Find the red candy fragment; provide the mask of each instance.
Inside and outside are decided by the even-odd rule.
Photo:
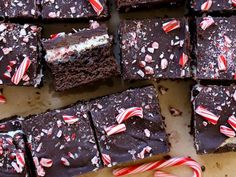
[[[180,21],[179,21],[175,19],[173,20],[172,20],[163,24],[162,27],[163,30],[167,33],[176,29],[180,28]]]
[[[2,95],[0,95],[0,104],[5,104],[6,102],[6,98]]]
[[[208,11],[211,7],[213,2],[211,1],[213,0],[208,0],[201,5],[201,10],[204,11]]]
[[[68,124],[73,124],[79,120],[80,119],[76,116],[66,115],[64,115],[62,116],[64,121]]]
[[[110,156],[106,154],[102,154],[102,158],[104,165],[105,165],[107,166],[111,164],[111,157]]]
[[[182,67],[183,68],[186,64],[188,61],[188,56],[184,53],[183,53],[180,58],[179,63]]]
[[[103,7],[99,0],[89,0],[89,1],[91,4],[93,8],[97,14],[98,15],[100,15],[102,13],[103,9]]]
[[[25,162],[24,153],[16,153],[16,159],[17,163],[21,168],[25,166]]]
[[[23,61],[20,65],[19,67],[13,76],[11,80],[15,85],[18,85],[21,80],[27,71],[29,67],[31,64],[31,59],[30,61],[29,57],[25,57]]]
[[[229,123],[232,128],[236,131],[236,118],[233,114],[232,116],[230,116],[227,122]]]
[[[66,166],[69,166],[70,164],[68,160],[66,158],[62,157],[61,159],[61,163]]]
[[[232,4],[235,8],[236,6],[236,0],[232,0]]]
[[[217,58],[218,62],[218,67],[220,71],[224,71],[227,70],[227,60],[225,56],[223,55],[219,55],[218,60]]]
[[[206,119],[206,120],[214,125],[216,125],[219,119],[219,116],[217,116],[211,112],[207,110],[207,109],[202,106],[198,106],[195,111],[196,113]]]
[[[125,110],[123,110],[118,116],[117,114],[116,119],[119,124],[123,122],[131,117],[136,116],[142,118],[143,118],[143,109],[140,107],[131,107],[133,108],[129,108]]]
[[[43,167],[47,167],[47,168],[52,166],[53,162],[51,159],[43,158],[41,158],[40,163]]]
[[[208,17],[204,17],[202,22],[200,23],[200,27],[204,30],[205,30],[215,23],[213,18],[209,16]]]
[[[220,127],[220,132],[226,136],[231,138],[234,137],[236,136],[234,135],[236,135],[234,130],[226,126],[222,125]]]
[[[110,136],[114,134],[116,134],[126,131],[126,127],[125,124],[118,124],[120,125],[115,125],[108,127],[104,129],[107,135]]]

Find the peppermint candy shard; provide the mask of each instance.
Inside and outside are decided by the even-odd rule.
[[[236,131],[236,118],[233,114],[232,117],[231,115],[227,121],[234,130]]]
[[[195,110],[196,113],[204,118],[209,122],[214,125],[216,125],[219,119],[219,116],[217,116],[211,112],[207,110],[207,109],[202,106],[198,106]]]
[[[24,153],[16,153],[16,161],[17,163],[21,168],[25,166],[25,162]]]
[[[98,16],[102,13],[103,9],[103,7],[99,0],[89,0],[89,1],[92,6],[94,10],[97,14]]]
[[[106,154],[102,154],[102,158],[104,165],[105,165],[107,166],[111,164],[111,157],[110,156]]]
[[[0,104],[5,104],[6,102],[6,98],[2,95],[0,95]]]
[[[235,137],[235,131],[232,129],[226,126],[222,125],[220,127],[220,132],[226,136],[231,138],[234,137]]]
[[[201,5],[201,10],[204,11],[208,11],[211,7],[213,2],[211,1],[213,0],[208,0]]]
[[[232,0],[232,4],[235,8],[236,6],[236,0]]]
[[[62,157],[61,159],[61,163],[66,166],[70,166],[70,164],[68,160],[66,158]]]
[[[180,58],[179,63],[182,67],[182,68],[185,67],[185,66],[188,61],[188,56],[184,53],[183,53]]]
[[[47,167],[48,168],[52,166],[53,162],[51,159],[45,158],[41,158],[40,163],[40,165],[44,166],[42,167]]]
[[[23,61],[20,65],[19,67],[11,79],[12,82],[16,85],[18,85],[21,80],[27,71],[31,64],[31,59],[30,61],[29,57],[25,57]]]
[[[77,123],[76,122],[80,119],[76,116],[66,115],[64,115],[62,116],[64,121],[68,124],[70,125],[71,124]]]
[[[202,22],[200,23],[200,27],[204,30],[205,30],[215,23],[213,18],[209,16],[208,17],[204,17]]]
[[[107,135],[110,136],[114,134],[116,134],[126,131],[126,127],[125,124],[118,124],[120,125],[115,125],[108,127],[104,129]]]
[[[223,55],[219,55],[218,60],[217,58],[218,63],[218,67],[220,71],[226,71],[227,69],[227,60],[225,56]]]
[[[136,116],[142,118],[143,118],[143,109],[140,107],[133,107],[129,108],[125,110],[124,110],[119,114],[116,116],[116,119],[118,123],[119,124],[123,122],[132,117]]]
[[[180,21],[175,19],[174,19],[170,21],[165,23],[162,25],[162,29],[167,33],[176,29],[180,28]]]

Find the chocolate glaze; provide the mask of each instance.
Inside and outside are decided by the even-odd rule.
[[[100,98],[91,102],[91,114],[93,122],[94,122],[95,130],[100,148],[102,154],[108,154],[111,158],[111,165],[114,165],[125,162],[139,159],[138,154],[147,146],[151,147],[151,152],[145,154],[145,157],[149,157],[156,154],[165,153],[169,151],[169,146],[167,137],[161,114],[160,113],[160,108],[156,98],[156,93],[154,87],[150,86],[145,88],[135,89],[128,90],[123,92]],[[133,117],[123,122],[126,126],[126,131],[118,134],[107,136],[104,130],[105,127],[108,127],[113,125],[117,125],[116,117],[122,109],[132,108],[130,107],[142,107],[144,111],[144,118]]]
[[[47,20],[52,19],[71,19],[86,18],[97,17],[95,18],[107,17],[108,15],[108,8],[106,4],[107,4],[107,0],[100,0],[101,4],[102,4],[104,9],[102,13],[98,16],[97,14],[92,7],[88,0],[68,0],[70,1],[58,0],[54,1],[42,0],[41,4],[42,8],[42,18]],[[51,15],[49,14],[53,14],[53,16]]]
[[[200,26],[200,24],[203,20],[203,18],[196,18],[197,32],[197,38],[195,44],[195,51],[197,67],[196,75],[196,79],[203,80],[233,80],[236,70],[235,57],[236,59],[236,48],[235,44],[236,40],[235,36],[236,30],[236,17],[214,17],[213,19],[215,23],[209,27],[204,31]],[[224,55],[227,61],[227,66],[226,71],[219,71],[218,58],[220,54]],[[225,42],[225,35],[231,40],[231,43],[226,45]]]
[[[130,80],[151,79],[163,79],[169,78],[174,79],[183,78],[187,78],[191,76],[190,71],[190,61],[191,61],[189,53],[190,49],[189,34],[188,27],[188,23],[186,19],[176,19],[181,21],[180,28],[169,32],[170,33],[165,33],[162,27],[163,23],[171,21],[173,19],[160,19],[155,19],[135,20],[131,20],[123,21],[120,25],[120,31],[121,39],[120,39],[122,63],[123,75],[124,79]],[[188,61],[183,68],[179,65],[180,56],[184,53],[189,57]],[[159,48],[152,51],[148,51],[152,46],[153,42],[157,42],[159,44]],[[152,74],[147,74],[145,67],[142,66],[141,62],[145,63],[147,68],[151,69],[155,72]],[[166,67],[161,68],[161,61],[165,59],[168,63]],[[149,62],[145,61],[145,56],[151,55],[153,61]]]
[[[219,152],[236,151],[236,144],[232,143],[226,144],[224,146],[220,147],[224,141],[229,138],[220,132],[220,125],[225,125],[231,128],[231,127],[227,122],[228,118],[233,115],[236,116],[236,86],[200,86],[198,85],[193,88],[192,94],[193,92],[193,109],[194,113],[193,115],[194,125],[193,130],[194,128],[194,141],[197,153],[201,154]],[[220,117],[218,123],[215,125],[206,122],[206,120],[202,116],[198,115],[195,111],[198,106],[203,106],[209,111]]]

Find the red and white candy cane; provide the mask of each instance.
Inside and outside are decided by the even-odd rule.
[[[157,171],[154,173],[154,177],[176,177],[176,176],[162,171]]]
[[[173,30],[180,28],[180,21],[179,21],[175,19],[174,19],[170,21],[165,23],[162,25],[162,29],[167,33]]]
[[[116,134],[126,131],[126,127],[125,124],[118,124],[120,125],[115,125],[108,127],[104,129],[107,135],[110,136],[114,134]]]
[[[123,111],[118,115],[117,114],[116,119],[119,124],[125,121],[131,117],[136,116],[142,118],[143,118],[143,109],[140,107],[131,107],[133,108],[129,108]]]
[[[196,113],[206,119],[206,120],[214,125],[216,125],[219,119],[219,116],[217,116],[211,112],[207,110],[207,109],[202,106],[198,106],[195,111]]]
[[[201,10],[204,11],[208,11],[211,7],[213,2],[211,1],[213,0],[208,0],[201,5]]]
[[[12,82],[16,85],[18,85],[21,80],[27,71],[29,67],[31,64],[31,59],[30,61],[29,57],[25,57],[23,61],[20,65],[19,67],[11,79]]]
[[[234,130],[226,126],[222,125],[220,127],[220,132],[226,136],[231,138],[234,137],[236,136],[234,135],[236,135]]]
[[[202,172],[201,167],[197,162],[190,158],[186,157],[182,157],[178,158],[174,158],[167,160],[162,160],[154,162],[138,165],[122,168],[117,169],[113,171],[114,176],[122,176],[127,175],[140,173],[152,170],[159,170],[170,167],[182,166],[186,166],[190,167],[193,171],[193,177],[200,177],[202,176]],[[157,177],[159,176],[154,176]]]
[[[89,1],[91,4],[96,13],[99,15],[102,13],[103,9],[103,7],[99,0],[89,0]]]
[[[236,131],[236,118],[233,114],[232,116],[230,116],[227,122],[229,123],[232,128]]]

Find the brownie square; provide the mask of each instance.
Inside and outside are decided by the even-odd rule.
[[[210,13],[213,12],[217,12],[221,13],[226,12],[232,12],[236,10],[236,4],[231,0],[191,0],[191,8],[195,10],[194,11],[201,13],[206,12]]]
[[[62,0],[43,0],[41,1],[42,11],[42,18],[46,20],[59,19],[72,19],[91,18],[97,18],[108,17],[108,13],[107,0],[99,0],[99,1],[103,7],[103,11],[100,14],[96,13],[89,1],[90,0],[72,0],[68,1]]]
[[[16,19],[15,18],[33,19],[37,19],[38,18],[40,14],[39,9],[39,4],[38,0],[5,0],[0,3],[0,17],[12,18]]]
[[[122,63],[122,75],[125,80],[155,79],[177,79],[188,78],[191,76],[190,69],[190,63],[191,61],[189,51],[190,53],[190,45],[189,28],[187,20],[183,18],[181,19],[162,19],[159,18],[155,19],[133,20],[129,20],[123,21],[120,25],[120,40]]]
[[[133,1],[127,0],[117,0],[117,8],[123,10],[128,10],[132,8],[135,9],[133,8],[148,7],[153,7],[154,4],[155,8],[157,6],[165,6],[174,5],[172,6],[180,4],[184,2],[183,0],[131,0]]]
[[[236,65],[235,61],[236,55],[236,46],[234,45],[236,41],[235,35],[236,31],[236,17],[213,17],[207,16],[209,17],[198,18],[196,19],[197,31],[197,35],[195,44],[196,66],[196,79],[203,80],[234,80],[236,77]]]
[[[104,164],[108,166],[112,166],[118,164],[147,157],[158,154],[169,152],[169,146],[164,124],[160,111],[160,108],[156,96],[155,88],[151,86],[143,88],[131,89],[126,91],[97,99],[91,102],[91,116],[94,124],[95,130]],[[116,116],[129,110],[133,110],[125,115],[134,115],[132,116],[122,122],[116,120]],[[106,132],[110,127],[111,129],[110,133]],[[110,135],[111,131],[116,133]],[[138,114],[133,114],[138,110]],[[120,132],[115,130],[121,130]]]
[[[51,71],[53,77],[55,89],[58,91],[62,91],[83,85],[90,84],[113,77],[120,75],[118,65],[114,57],[112,49],[112,38],[108,35],[106,26],[96,26],[96,28],[85,29],[71,34],[59,33],[54,38],[43,41],[43,46],[46,52],[45,59]],[[96,22],[95,25],[99,25]]]
[[[234,151],[236,150],[235,135],[235,125],[231,124],[229,120],[235,120],[236,112],[236,86],[204,86],[198,85],[194,87],[192,92],[193,96],[193,108],[194,112],[193,117],[194,141],[196,150],[198,154]]]
[[[0,23],[0,84],[10,85],[29,86],[33,86],[37,87],[41,82],[42,73],[40,65],[40,52],[39,45],[40,31],[41,29],[35,26],[27,24],[23,25],[14,24],[10,23]]]
[[[59,177],[57,176],[69,177],[76,176],[91,171],[95,170],[101,167],[101,165],[93,132],[90,126],[90,122],[88,116],[87,106],[83,103],[79,103],[62,109],[49,111],[38,115],[32,116],[23,122],[23,130],[26,136],[31,152],[36,170],[37,176],[52,177]]]

